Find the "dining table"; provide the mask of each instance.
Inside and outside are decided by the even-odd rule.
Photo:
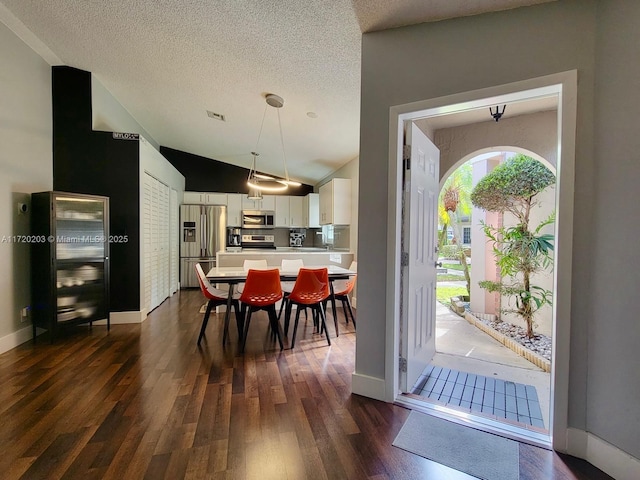
[[[224,324],[228,327],[233,296],[236,285],[246,282],[248,271],[241,267],[216,267],[210,269],[206,275],[209,281],[213,284],[228,284],[228,293]],[[330,264],[330,265],[306,267],[316,269],[327,268],[331,295],[334,294],[333,282],[336,280],[345,280],[357,274],[357,272],[337,265]],[[289,281],[295,282],[298,274],[298,270],[292,271],[283,270],[275,266],[268,266],[267,269],[276,269],[280,270],[280,277],[281,281]],[[238,323],[239,337],[242,337],[242,325]],[[224,336],[228,339],[228,334]]]

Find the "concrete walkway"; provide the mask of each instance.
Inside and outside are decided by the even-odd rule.
[[[550,375],[509,349],[462,318],[437,301],[436,314],[436,354],[432,362],[433,365],[444,367],[451,369],[534,386],[538,395],[545,425],[549,425]]]

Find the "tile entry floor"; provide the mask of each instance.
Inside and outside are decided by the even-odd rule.
[[[534,386],[467,373],[438,366],[429,365],[419,378],[411,393],[433,400],[445,405],[464,409],[471,412],[479,412],[536,427],[544,428],[544,423],[536,390]]]

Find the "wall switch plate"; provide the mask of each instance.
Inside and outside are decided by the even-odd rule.
[[[28,306],[21,309],[21,319],[23,322],[27,320],[28,319],[30,307],[29,308]]]

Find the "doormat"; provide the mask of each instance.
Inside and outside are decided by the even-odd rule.
[[[429,364],[412,389],[411,393],[437,401],[443,404],[474,413],[483,413],[489,415],[494,415],[499,419],[505,419],[510,422],[516,422],[544,429],[544,422],[539,400],[534,386],[472,374],[435,366]]]
[[[432,416],[418,412],[412,411],[394,441],[392,445],[436,462],[485,480],[519,480],[519,444],[515,441],[467,427]]]

